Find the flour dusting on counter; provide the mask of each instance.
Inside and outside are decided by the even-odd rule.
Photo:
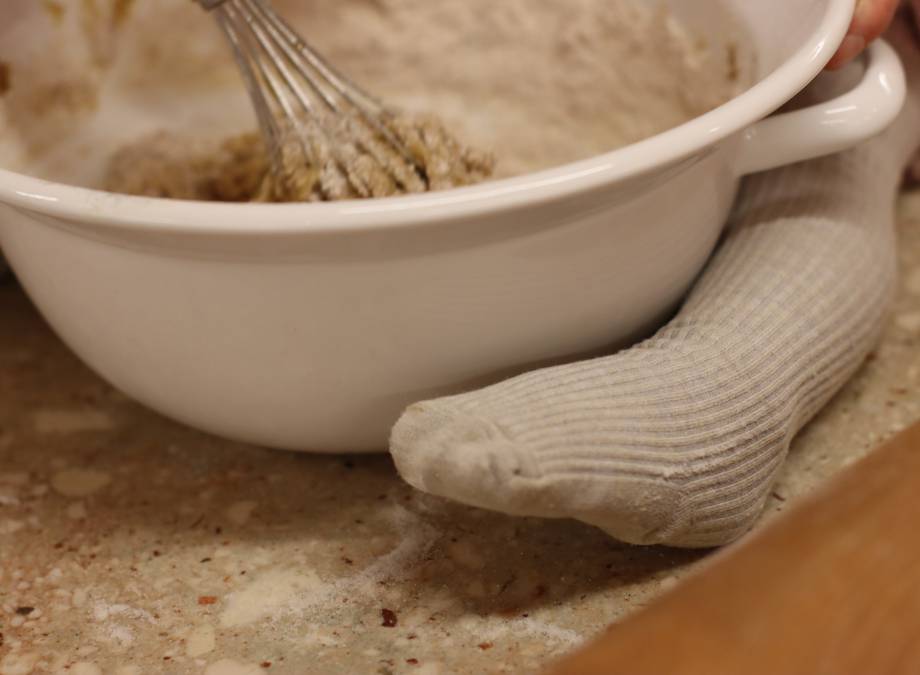
[[[177,425],[132,403],[94,376],[62,345],[13,284],[0,285],[0,505],[0,674],[73,672],[77,664],[117,675],[160,673],[195,675],[375,673],[537,673],[545,664],[678,582],[704,553],[622,545],[589,526],[563,521],[514,518],[447,503],[414,492],[401,481],[386,457],[297,456],[219,440]],[[919,415],[920,336],[893,321],[874,359],[795,443],[769,506],[770,514],[786,509],[797,498]],[[903,281],[894,317],[917,311],[913,279],[920,269],[919,199],[900,232]],[[48,434],[36,428],[32,415],[37,401],[47,402],[49,409],[95,411],[111,421],[105,428]],[[112,480],[83,498],[62,495],[49,484],[64,471],[97,472]],[[89,517],[72,520],[67,511],[80,502]]]

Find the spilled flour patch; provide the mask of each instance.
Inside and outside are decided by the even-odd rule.
[[[428,551],[437,539],[439,532],[397,504],[390,514],[391,524],[396,531],[407,533],[395,548],[355,574],[332,582],[325,581],[313,570],[305,568],[272,569],[256,577],[243,588],[228,595],[220,619],[220,625],[225,628],[236,627],[264,620],[275,621],[285,616],[295,615],[301,617],[321,607],[325,614],[341,608],[343,603],[356,597],[371,598],[379,593],[380,582],[397,577]]]
[[[120,603],[109,603],[102,601],[94,601],[91,610],[93,619],[98,625],[98,632],[105,641],[119,645],[124,648],[134,644],[136,640],[136,629],[141,622],[152,625],[157,623],[153,615],[145,610]]]
[[[222,613],[220,619],[221,626],[227,628],[240,626],[271,617],[276,618],[278,612],[293,611],[299,601],[304,607],[319,601],[329,590],[316,574],[310,570],[290,569],[273,569],[264,573],[252,581],[243,589],[228,596],[226,609]]]
[[[540,638],[544,641],[557,644],[561,648],[571,648],[579,645],[584,641],[583,637],[576,632],[532,617],[521,617],[508,622],[502,631],[503,635],[512,634],[525,634]]]

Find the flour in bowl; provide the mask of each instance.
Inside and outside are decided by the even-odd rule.
[[[489,178],[487,156],[495,156],[494,178],[505,178],[584,159],[650,137],[708,111],[736,95],[747,85],[727,44],[706,44],[653,0],[310,0],[276,0],[277,6],[320,52],[353,80],[406,114],[435,116],[461,148],[474,148],[469,183]],[[69,126],[72,142],[63,142],[32,164],[31,171],[50,179],[125,192],[204,199],[266,199],[263,179],[268,166],[253,130],[256,126],[233,60],[210,16],[188,0],[137,1],[119,26],[115,60],[97,77],[101,93],[98,111]],[[26,115],[10,116],[24,124],[41,125]],[[37,69],[45,55],[38,54],[29,68]],[[159,182],[165,165],[170,180]],[[8,106],[15,107],[15,96],[7,96]],[[135,166],[125,165],[126,152]]]

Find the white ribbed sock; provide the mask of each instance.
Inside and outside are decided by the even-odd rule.
[[[532,372],[482,390],[412,405],[393,429],[391,448],[398,470],[409,483],[422,490],[472,505],[520,515],[575,518],[601,527],[616,538],[633,543],[701,547],[727,543],[747,531],[759,516],[794,435],[852,375],[876,342],[894,284],[896,262],[892,211],[897,187],[911,150],[920,143],[920,95],[915,76],[908,108],[888,132],[856,150],[752,177],[745,183],[729,233],[677,317],[652,339],[614,356]]]

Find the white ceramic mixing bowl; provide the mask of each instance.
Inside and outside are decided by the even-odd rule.
[[[134,198],[52,183],[0,169],[0,244],[31,297],[68,345],[107,380],[132,397],[173,418],[220,435],[275,447],[319,451],[364,451],[385,449],[390,426],[409,402],[470,386],[536,364],[600,350],[644,332],[676,306],[716,244],[742,175],[842,149],[880,131],[894,118],[904,99],[903,73],[895,53],[882,43],[872,48],[862,79],[849,94],[819,106],[767,118],[820,73],[849,25],[855,0],[733,0],[733,10],[748,31],[761,73],[754,87],[714,111],[645,141],[589,160],[543,172],[454,191],[382,200],[303,205],[229,205]],[[712,0],[674,0],[674,12],[705,29]]]

